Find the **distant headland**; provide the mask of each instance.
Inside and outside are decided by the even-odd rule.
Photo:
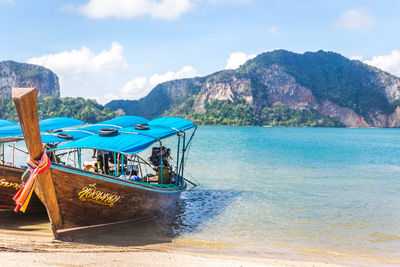
[[[234,70],[224,70],[206,76],[170,81],[159,84],[146,96],[138,100],[114,100],[103,106],[91,100],[68,98],[59,98],[58,77],[48,69],[32,65],[8,61],[0,62],[0,104],[3,111],[1,117],[7,119],[14,119],[12,112],[7,110],[9,100],[8,91],[11,86],[38,86],[42,96],[39,108],[42,117],[58,114],[71,117],[93,122],[109,118],[118,114],[137,115],[150,119],[162,116],[178,116],[193,120],[199,124],[214,125],[304,126],[317,127],[400,127],[400,78],[356,60],[351,60],[337,53],[321,51],[299,54],[283,50],[262,53]],[[75,109],[68,109],[68,105],[73,105]],[[60,114],[69,110],[68,114]],[[36,79],[32,83],[32,76]],[[62,106],[64,111],[59,110]]]

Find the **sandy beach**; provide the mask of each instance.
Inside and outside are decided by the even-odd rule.
[[[55,240],[50,232],[49,224],[45,215],[20,215],[10,212],[0,211],[0,247],[1,257],[0,262],[2,266],[134,266],[343,266],[332,263],[313,261],[301,261],[293,259],[282,259],[272,255],[268,257],[254,257],[230,255],[202,252],[191,252],[185,249],[185,243],[156,237],[150,235],[145,225],[137,225],[133,228],[113,231],[92,233],[72,238],[68,241]]]
[[[343,266],[339,265],[320,262],[304,262],[292,260],[285,260],[269,258],[256,258],[219,255],[213,255],[197,253],[190,253],[156,244],[150,245],[123,247],[87,245],[71,242],[65,242],[53,240],[51,236],[47,234],[22,235],[14,231],[1,231],[0,237],[1,241],[0,246],[2,266],[91,266],[95,265],[100,266]]]

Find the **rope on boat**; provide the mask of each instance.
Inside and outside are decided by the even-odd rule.
[[[191,181],[186,178],[183,178],[184,180],[192,185],[194,186],[192,187],[196,187],[197,185],[197,184]]]
[[[183,163],[186,164],[186,162],[189,157],[188,157],[190,150],[190,149],[192,146],[192,142],[191,142],[197,129],[197,127],[196,127],[191,136],[188,143],[185,148],[186,156]],[[199,185],[199,182],[185,170],[185,174],[187,175],[196,182],[197,183],[195,183],[191,181],[186,178],[183,178],[183,179],[191,184],[195,187]],[[183,174],[182,174],[183,176],[185,175]]]
[[[37,175],[41,173],[51,167],[51,163],[46,153],[44,152],[39,162],[34,160],[30,159],[26,162],[31,173],[30,176],[25,184],[16,194],[13,199],[16,203],[16,207],[14,211],[16,212],[20,211],[24,213],[28,205],[37,182]]]

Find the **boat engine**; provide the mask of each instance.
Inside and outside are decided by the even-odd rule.
[[[163,168],[165,167],[169,167],[170,149],[163,146],[161,147],[153,147],[152,149],[152,153],[149,159],[152,164],[156,167],[160,167],[161,165],[161,148],[162,150],[162,156]]]
[[[152,164],[153,165],[158,177],[158,183],[161,184],[167,184],[171,183],[171,178],[170,174],[171,170],[171,167],[169,163],[170,155],[170,149],[163,146],[161,147],[153,147],[152,150],[152,154],[149,159]],[[163,165],[161,169],[161,157],[162,159],[162,163]],[[161,155],[161,150],[162,152],[162,158]]]

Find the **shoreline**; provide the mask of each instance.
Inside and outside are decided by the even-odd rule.
[[[306,267],[310,266],[327,266],[331,267],[342,266],[347,266],[334,263],[311,261],[301,261],[293,259],[282,259],[270,257],[259,257],[237,256],[227,255],[215,253],[216,254],[190,252],[174,247],[174,243],[156,243],[148,245],[130,246],[104,246],[80,243],[72,242],[59,241],[52,238],[51,233],[45,232],[30,232],[10,230],[0,230],[0,252],[1,258],[0,262],[7,266],[87,266],[95,264],[99,266],[171,266],[175,265],[182,266],[302,266]]]
[[[282,249],[264,249],[259,252],[232,244],[218,242],[197,240],[175,237],[161,237],[154,229],[150,223],[134,224],[126,228],[103,230],[84,234],[73,238],[69,241],[60,241],[53,238],[46,215],[27,215],[17,214],[11,211],[0,212],[0,263],[6,266],[87,266],[91,265],[108,266],[168,266],[172,265],[183,266],[300,266],[308,267],[315,266],[374,266],[391,265],[387,262],[364,260],[360,258],[348,257],[342,257],[338,255],[330,255],[295,252],[291,253]]]
[[[168,266],[172,265],[185,266],[302,266],[306,267],[317,266],[378,266],[380,263],[362,262],[354,260],[354,262],[346,260],[346,264],[329,258],[295,257],[288,254],[270,253],[262,256],[244,252],[238,255],[234,253],[221,253],[209,250],[200,250],[192,247],[186,248],[181,244],[173,242],[166,242],[140,237],[135,241],[138,245],[127,245],[122,241],[120,246],[95,244],[100,241],[111,242],[109,234],[97,234],[76,238],[72,241],[63,241],[55,240],[50,232],[45,230],[33,231],[26,230],[0,230],[0,248],[1,262],[7,266],[87,266],[95,264],[101,266]]]

